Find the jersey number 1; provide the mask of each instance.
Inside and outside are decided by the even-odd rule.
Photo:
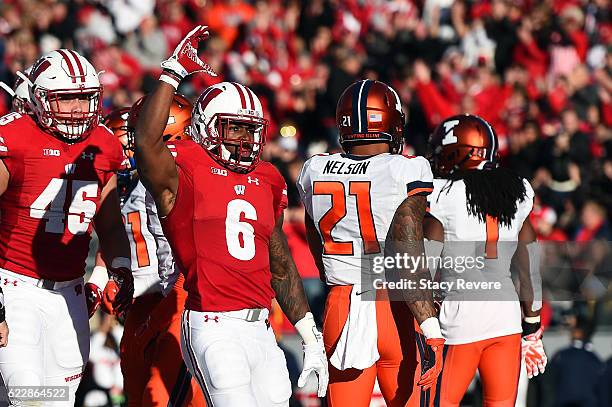
[[[315,181],[313,187],[313,195],[331,195],[332,207],[323,215],[319,221],[319,230],[323,239],[324,254],[329,255],[354,255],[353,242],[337,241],[332,237],[332,231],[337,224],[347,215],[345,187],[344,183],[339,181]],[[379,253],[381,249],[377,238],[371,206],[370,188],[372,184],[368,181],[351,181],[349,184],[349,195],[356,197],[357,217],[361,236],[364,246],[364,254],[370,254]]]
[[[499,237],[499,224],[496,218],[486,214],[486,237],[485,254],[485,258],[490,259],[497,259],[497,245]]]

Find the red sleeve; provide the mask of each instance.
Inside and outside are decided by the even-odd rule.
[[[104,185],[108,182],[112,176],[118,172],[122,168],[122,164],[125,159],[122,146],[119,141],[110,130],[104,128],[100,128],[101,132],[100,137],[103,141],[104,161],[101,168],[104,172]]]
[[[281,214],[282,214],[284,209],[288,207],[287,188],[286,183],[284,179],[277,169],[273,165],[268,163],[271,172],[270,176],[270,180],[273,196],[273,203],[275,215],[275,219],[278,219]]]
[[[444,98],[434,84],[430,81],[429,83],[419,82],[416,85],[416,94],[423,108],[428,123],[432,128],[438,125],[440,121],[447,117],[456,114],[456,109],[446,100]]]
[[[15,169],[14,166],[19,165],[21,153],[20,152],[21,148],[19,144],[20,137],[12,137],[15,132],[15,127],[11,127],[10,130],[5,128],[3,132],[0,132],[0,158],[4,163],[9,173],[13,177]],[[19,129],[16,134],[20,134]]]

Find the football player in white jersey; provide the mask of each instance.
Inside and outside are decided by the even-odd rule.
[[[441,367],[440,363],[443,341],[432,298],[413,298],[406,289],[404,301],[390,301],[386,290],[375,288],[371,280],[379,279],[372,267],[372,262],[383,257],[385,241],[405,248],[404,252],[416,258],[423,254],[422,222],[426,209],[426,197],[432,190],[432,174],[427,160],[421,157],[402,157],[404,116],[398,95],[391,87],[379,81],[363,80],[354,83],[345,90],[338,103],[336,118],[343,153],[314,156],[305,163],[297,183],[301,198],[305,206],[309,245],[321,273],[330,287],[324,314],[323,335],[330,366],[330,380],[328,390],[328,405],[333,406],[369,406],[376,378],[388,406],[420,405],[421,389],[427,390],[434,384]],[[418,278],[429,275],[424,267],[413,274]],[[415,332],[414,317],[419,324],[425,338]],[[417,372],[418,360],[424,360],[421,372]]]
[[[533,205],[534,193],[528,181],[497,164],[497,138],[491,126],[482,118],[471,115],[457,115],[444,120],[429,139],[430,159],[434,176],[434,191],[429,197],[429,212],[424,225],[425,238],[444,243],[438,246],[440,293],[443,299],[439,317],[443,335],[446,340],[444,355],[444,366],[435,401],[439,406],[458,406],[478,368],[483,385],[484,406],[514,406],[521,363],[521,348],[529,377],[544,372],[546,358],[540,337],[541,281],[539,277],[539,260],[535,234],[528,217]],[[520,280],[520,301],[511,277],[511,266],[518,269]]]
[[[141,98],[133,107],[115,110],[105,118],[105,125],[110,128],[123,144],[126,158],[124,171],[118,173],[118,189],[121,201],[121,210],[127,234],[130,239],[132,267],[134,271],[134,302],[125,320],[125,328],[120,348],[121,364],[128,405],[142,407],[162,405],[183,406],[204,406],[205,402],[199,387],[188,371],[182,359],[179,346],[180,332],[180,315],[186,298],[182,274],[174,272],[174,262],[170,247],[163,234],[154,202],[139,179],[133,157],[134,125],[145,98]],[[191,102],[179,95],[175,95],[164,136],[166,142],[190,138],[187,129],[191,120]],[[116,285],[111,281],[106,283],[106,268],[98,255],[97,265],[88,283],[86,292],[90,295],[98,291],[98,287],[105,287],[99,301],[106,312],[113,313],[112,301],[116,292]]]

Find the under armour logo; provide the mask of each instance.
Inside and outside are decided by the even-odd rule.
[[[251,176],[248,176],[248,182],[249,184],[254,183],[257,185],[259,185],[259,181],[257,177],[255,178],[251,178]]]
[[[204,321],[204,322],[208,322],[210,320],[214,321],[218,323],[219,322],[218,318],[219,318],[218,316],[210,317],[208,316],[210,315],[204,315],[205,320]]]
[[[94,158],[94,153],[88,153],[82,152],[81,157],[83,158],[81,159],[86,159],[93,160]]]
[[[243,185],[235,185],[234,188],[236,194],[239,195],[244,195],[245,193],[245,188],[247,188]]]

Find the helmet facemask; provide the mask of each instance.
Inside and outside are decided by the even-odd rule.
[[[74,142],[79,140],[98,125],[101,111],[100,101],[102,92],[100,87],[94,88],[66,89],[51,90],[42,88],[34,89],[34,96],[39,107],[36,112],[38,116],[40,124],[70,142]]]
[[[224,113],[216,113],[209,121],[205,127],[204,138],[198,129],[193,129],[192,134],[194,140],[202,145],[213,155],[215,159],[230,170],[242,173],[251,172],[259,162],[263,147],[265,145],[268,120],[254,116],[247,116]]]

